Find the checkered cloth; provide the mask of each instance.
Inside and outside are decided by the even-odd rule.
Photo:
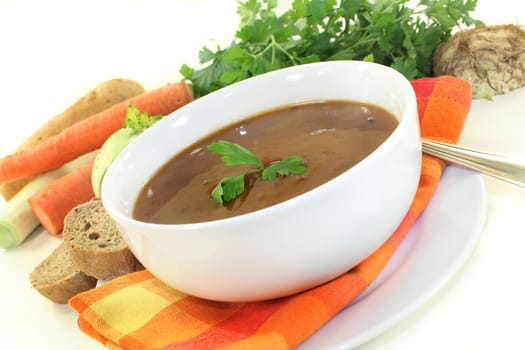
[[[431,156],[423,155],[422,173],[416,196],[402,223],[386,242],[358,266],[330,282],[296,295],[268,301],[244,303],[230,303],[209,301],[186,295],[165,285],[146,271],[136,272],[113,280],[100,287],[73,297],[70,301],[70,306],[79,313],[78,324],[81,330],[111,349],[143,350],[148,349],[292,349],[306,339],[364,291],[384,267],[432,196],[441,176],[445,163]],[[418,99],[418,108],[422,136],[456,144],[471,104],[471,88],[467,82],[447,76],[437,78],[424,78],[412,82]]]

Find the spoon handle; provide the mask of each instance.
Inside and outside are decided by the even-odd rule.
[[[493,154],[480,151],[459,146],[426,139],[422,139],[422,148],[424,152],[455,164],[464,166],[480,172],[525,188],[525,163],[502,155]]]

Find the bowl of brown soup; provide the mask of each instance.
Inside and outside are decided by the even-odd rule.
[[[124,150],[110,166],[102,184],[102,201],[134,254],[148,270],[165,283],[188,294],[207,299],[236,302],[272,299],[296,293],[324,283],[351,269],[381,245],[398,226],[410,206],[418,184],[421,164],[421,151],[416,99],[409,81],[398,72],[386,66],[361,61],[332,61],[301,65],[260,75],[226,87],[198,99],[165,117],[141,135]]]

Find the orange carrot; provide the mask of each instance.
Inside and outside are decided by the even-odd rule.
[[[46,185],[31,197],[29,199],[29,204],[33,212],[44,228],[50,233],[56,235],[62,231],[64,219],[68,212],[76,206],[89,201],[95,196],[91,184],[91,173],[94,161],[94,159],[89,162],[56,180]]]
[[[130,98],[69,127],[57,135],[50,138],[31,149],[17,152],[0,159],[0,183],[6,183],[21,178],[32,176],[58,167],[84,154],[101,147],[105,140],[123,126],[129,104],[136,106],[142,112],[146,112],[150,115],[167,115],[193,99],[191,92],[187,84],[181,81]]]

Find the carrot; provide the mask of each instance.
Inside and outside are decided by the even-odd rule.
[[[12,154],[0,159],[0,183],[6,183],[21,178],[32,176],[59,167],[67,162],[102,146],[106,139],[123,126],[129,104],[134,105],[142,112],[146,112],[152,115],[167,115],[193,99],[191,92],[187,84],[181,81],[130,98],[73,125],[29,150],[24,150]]]
[[[98,84],[58,115],[50,118],[17,147],[16,151],[32,148],[38,144],[59,133],[68,127],[76,123],[108,108],[114,104],[145,92],[144,88],[140,83],[127,79],[120,79],[118,78],[105,81]],[[32,178],[24,178],[0,185],[0,191],[2,195],[6,200],[10,199],[32,180]]]
[[[41,188],[39,191],[29,198],[29,204],[34,214],[43,227],[51,234],[56,235],[62,231],[65,217],[71,209],[80,204],[87,202],[92,199],[94,195],[91,183],[91,175],[94,159],[54,181]]]

